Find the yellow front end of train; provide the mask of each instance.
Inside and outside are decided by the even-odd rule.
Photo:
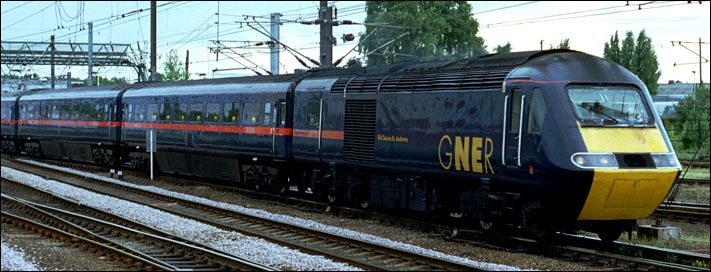
[[[677,159],[658,127],[650,127],[640,128],[580,127],[580,132],[585,143],[589,154],[607,154],[614,149],[614,155],[608,158],[625,158],[630,154],[638,154],[651,157],[654,163],[652,166],[641,168],[622,168],[618,166],[595,168],[590,191],[580,214],[577,220],[604,220],[643,219],[652,214],[669,192],[680,171]]]

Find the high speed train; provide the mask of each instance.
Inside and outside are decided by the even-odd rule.
[[[471,59],[359,68],[313,70],[297,74],[154,83],[38,91],[2,96],[2,150],[6,153],[17,153],[144,168],[150,160],[149,146],[154,145],[156,166],[162,172],[214,178],[269,191],[287,193],[294,187],[300,196],[318,197],[325,201],[347,203],[357,207],[408,211],[428,220],[433,218],[488,229],[497,224],[513,225],[538,234],[559,230],[590,230],[606,241],[615,240],[622,232],[635,228],[636,220],[648,217],[666,196],[680,172],[680,165],[647,89],[639,78],[618,64],[582,52],[567,50],[549,50],[486,55]]]

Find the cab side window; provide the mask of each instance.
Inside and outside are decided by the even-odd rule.
[[[311,102],[308,104],[307,113],[308,119],[308,124],[312,126],[317,126],[319,123],[319,103],[315,102]]]
[[[533,134],[540,134],[542,130],[543,124],[544,119],[546,111],[546,106],[539,88],[534,88],[531,100],[530,107],[530,111],[527,132]]]

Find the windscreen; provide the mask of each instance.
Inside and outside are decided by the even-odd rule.
[[[645,104],[642,94],[638,89],[631,87],[614,87],[572,86],[568,88],[568,95],[578,119],[582,125],[611,126],[646,126],[653,125],[654,121]]]

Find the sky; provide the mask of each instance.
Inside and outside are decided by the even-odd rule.
[[[471,1],[473,17],[479,24],[478,36],[484,38],[488,51],[492,52],[496,46],[511,43],[513,51],[548,49],[568,38],[572,49],[602,57],[604,45],[617,31],[621,41],[630,30],[636,37],[643,29],[652,40],[662,74],[658,83],[665,83],[671,80],[691,83],[699,81],[699,76],[709,83],[710,32],[711,19],[709,2],[619,1],[570,1],[562,2],[540,1]],[[268,37],[259,32],[269,32],[269,14],[281,13],[280,41],[313,60],[319,60],[319,26],[297,23],[316,20],[319,1],[279,1],[167,2],[159,1],[157,25],[158,49],[158,71],[163,71],[165,57],[173,49],[183,63],[188,50],[191,79],[257,74],[244,67],[251,67],[263,74],[270,69],[269,49],[265,46],[254,46],[258,42],[269,41]],[[88,39],[87,22],[94,22],[93,43],[130,44],[133,51],[130,55],[138,56],[138,46],[144,54],[146,64],[150,67],[150,1],[144,1],[31,1],[0,1],[2,13],[1,33],[3,42],[14,41],[49,42],[51,35],[55,35],[57,42],[87,43]],[[333,48],[333,59],[362,56],[354,50],[360,33],[364,32],[365,6],[364,1],[328,1],[329,5],[338,9],[336,21],[351,20],[355,24],[333,27],[333,35],[338,42]],[[49,67],[37,65],[3,65],[2,75],[36,73],[42,76],[50,76]],[[133,69],[122,67],[101,67],[93,71],[104,77],[123,77],[133,81],[138,77]],[[292,73],[296,69],[305,69],[293,56],[282,49],[280,56],[280,73]],[[73,77],[86,78],[88,71],[87,67],[56,67],[56,75],[72,72]],[[340,37],[348,33],[356,35],[355,41],[345,42]],[[220,45],[232,48],[217,55],[213,50]],[[703,64],[699,67],[699,48]]]

